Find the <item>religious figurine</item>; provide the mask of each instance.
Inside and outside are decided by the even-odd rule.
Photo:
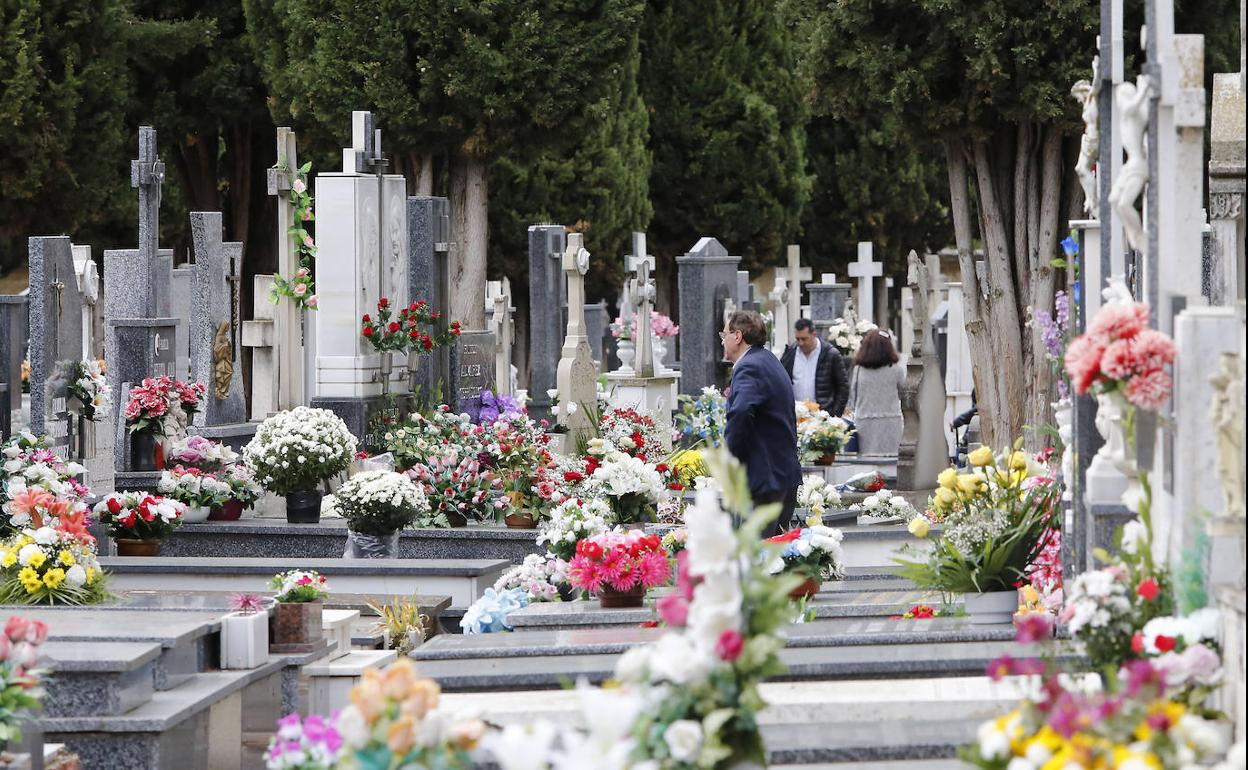
[[[1223,494],[1223,516],[1245,518],[1244,492],[1245,488],[1244,404],[1245,394],[1238,358],[1235,353],[1224,352],[1221,357],[1221,370],[1210,378],[1215,390],[1209,413],[1214,427],[1217,452],[1216,463]]]
[[[1084,208],[1089,217],[1094,219],[1098,218],[1098,198],[1095,167],[1099,158],[1098,101],[1100,82],[1098,75],[1099,57],[1094,57],[1092,68],[1092,81],[1078,80],[1071,89],[1071,95],[1082,104],[1082,117],[1085,127],[1080,144],[1080,152],[1075,169],[1085,196]]]
[[[1115,92],[1115,99],[1122,122],[1123,147],[1127,155],[1127,159],[1109,193],[1109,202],[1119,216],[1129,244],[1142,255],[1146,253],[1147,245],[1140,215],[1134,204],[1150,178],[1145,142],[1149,113],[1148,101],[1151,89],[1149,77],[1143,74],[1137,77],[1137,84],[1123,83],[1118,85]]]
[[[234,372],[233,363],[232,345],[230,337],[230,322],[222,320],[214,337],[212,350],[214,378],[214,394],[217,400],[226,400],[229,395],[229,387]]]

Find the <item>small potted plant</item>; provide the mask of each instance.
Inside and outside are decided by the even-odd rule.
[[[789,592],[793,599],[808,598],[817,593],[824,580],[837,579],[843,576],[845,560],[841,544],[843,536],[842,531],[822,526],[815,526],[810,528],[794,529],[781,535],[770,538],[766,542],[784,545],[783,549],[770,568],[771,574],[792,573],[804,579],[803,583]]]
[[[269,600],[255,594],[236,594],[232,599],[233,612],[221,618],[220,646],[221,669],[253,669],[267,662],[269,655]]]
[[[224,467],[216,476],[229,487],[228,499],[210,510],[208,519],[216,521],[234,521],[240,519],[243,510],[251,507],[263,495],[263,490],[255,479],[254,473],[244,463],[234,463]]]
[[[271,738],[264,756],[264,767],[291,770],[329,770],[339,766],[339,761],[349,757],[351,752],[337,728],[333,717],[328,718],[315,714],[302,718],[299,713],[291,713],[277,721],[277,733]]]
[[[811,515],[821,521],[824,514],[828,509],[840,506],[842,501],[841,496],[834,485],[828,484],[822,476],[809,475],[804,477],[802,484],[798,488],[796,501],[798,507],[809,511]]]
[[[270,581],[270,586],[276,590],[270,651],[280,654],[312,652],[322,637],[322,616],[323,600],[329,593],[328,580],[314,571],[292,570],[274,576]]]
[[[570,498],[553,507],[548,518],[540,524],[537,539],[537,545],[545,545],[548,551],[563,561],[570,561],[575,555],[578,542],[607,532],[610,528],[611,510],[605,500]]]
[[[334,494],[335,508],[348,523],[348,544],[345,556],[357,558],[397,558],[400,531],[409,526],[423,513],[428,513],[431,508],[422,489],[405,475],[385,470],[359,472],[346,481]]]
[[[286,497],[287,521],[291,523],[315,523],[319,521],[322,496],[320,485],[330,478],[346,470],[355,457],[357,442],[343,421],[329,410],[300,407],[272,415],[260,425],[255,436],[244,449],[244,461],[254,472],[257,481],[266,489]]]
[[[185,506],[174,500],[141,492],[122,491],[109,494],[95,506],[94,511],[100,521],[105,524],[120,556],[154,556],[159,554],[161,545],[182,522]]]
[[[443,527],[466,527],[470,518],[480,521],[488,510],[487,501],[490,494],[498,485],[497,480],[490,471],[482,468],[480,463],[475,457],[461,456],[455,451],[448,451],[410,468],[406,474],[419,484],[430,502],[431,525]]]
[[[657,535],[647,535],[637,529],[606,533],[578,542],[575,555],[568,566],[568,579],[573,587],[599,595],[601,606],[605,608],[642,607],[646,589],[665,584],[672,573],[668,557]]]
[[[396,598],[389,604],[382,605],[369,602],[368,606],[379,618],[377,626],[388,639],[388,648],[396,651],[399,657],[406,657],[409,652],[424,642],[431,621],[428,615],[421,614],[419,608],[413,599]]]
[[[185,436],[186,428],[197,411],[206,388],[202,383],[187,383],[166,376],[144,379],[140,385],[132,387],[123,413],[131,439],[131,463],[136,471],[164,470],[167,444]]]
[[[162,471],[156,490],[165,497],[183,504],[185,508],[182,518],[182,523],[201,523],[208,520],[211,509],[220,505],[227,499],[230,492],[230,487],[215,474],[179,465]]]
[[[538,492],[538,474],[551,463],[551,455],[546,447],[550,437],[530,420],[522,415],[492,423],[493,436],[489,446],[496,449],[495,455],[496,473],[500,476],[504,496],[497,500],[507,528],[534,529],[549,511],[549,504]]]

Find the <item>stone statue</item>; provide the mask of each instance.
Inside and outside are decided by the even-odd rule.
[[[1244,492],[1245,488],[1244,403],[1245,398],[1244,383],[1237,354],[1224,352],[1221,357],[1221,370],[1209,379],[1214,387],[1214,396],[1211,405],[1210,414],[1214,429],[1217,452],[1216,463],[1223,494],[1223,516],[1245,518]]]
[[[1122,121],[1123,145],[1127,158],[1109,193],[1109,202],[1119,216],[1130,246],[1142,255],[1146,254],[1147,245],[1140,215],[1134,205],[1149,179],[1149,173],[1145,142],[1145,136],[1148,125],[1150,82],[1148,75],[1139,75],[1136,84],[1126,83],[1119,84],[1115,92],[1115,99]]]
[[[214,394],[217,400],[226,400],[229,395],[229,387],[234,372],[233,361],[232,343],[230,337],[230,325],[228,321],[222,320],[214,337],[212,350],[214,379]]]
[[[1080,152],[1075,169],[1085,196],[1084,210],[1092,220],[1098,218],[1098,193],[1094,168],[1099,158],[1098,101],[1100,82],[1098,75],[1099,57],[1094,57],[1092,68],[1092,81],[1080,80],[1071,88],[1071,95],[1082,104],[1082,118],[1086,127],[1080,141]]]

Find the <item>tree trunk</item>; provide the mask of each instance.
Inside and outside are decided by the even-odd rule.
[[[187,195],[187,207],[189,211],[211,211],[220,210],[220,202],[218,186],[217,152],[219,143],[218,134],[214,132],[210,134],[200,133],[186,136],[178,145],[179,151],[175,157],[184,181]]]
[[[450,319],[459,320],[464,329],[485,329],[484,305],[487,269],[488,234],[488,187],[487,168],[485,162],[471,153],[459,151],[452,160],[450,205],[453,224],[452,238],[456,241],[456,251],[450,262],[450,282],[451,288]]]
[[[229,188],[230,194],[230,239],[243,243],[243,259],[246,259],[249,236],[250,212],[252,193],[252,185],[253,133],[250,121],[230,126],[230,133],[232,165]]]

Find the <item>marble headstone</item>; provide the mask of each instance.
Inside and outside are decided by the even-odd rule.
[[[728,371],[718,335],[722,328],[725,307],[730,301],[735,308],[739,306],[737,275],[740,257],[729,255],[728,250],[714,237],[703,237],[684,255],[676,258],[678,272],[681,370],[680,393],[696,396],[706,386],[725,386]]]
[[[566,287],[561,262],[566,243],[566,231],[562,225],[536,225],[528,227],[529,275],[529,392],[531,399],[528,409],[535,420],[549,416],[551,400],[547,393],[556,388],[556,374],[564,336],[563,309],[566,304]]]
[[[81,360],[83,345],[82,311],[84,304],[79,290],[70,240],[67,236],[31,237],[29,241],[30,289],[30,375],[31,431],[37,435],[50,434],[54,441],[65,437],[67,426],[51,427],[53,420],[65,420],[67,389],[74,365]]]
[[[460,413],[467,413],[475,422],[480,416],[482,391],[495,389],[495,338],[493,333],[488,331],[468,331],[462,333],[456,342],[457,348],[455,358],[457,367],[456,371],[454,397],[455,410]]]
[[[192,233],[196,257],[190,309],[189,331],[191,340],[192,380],[204,384],[206,388],[204,407],[194,418],[196,427],[229,425],[246,422],[247,418],[242,386],[242,371],[238,331],[235,327],[229,277],[232,272],[235,254],[241,251],[241,244],[222,242],[222,216],[220,212],[192,212],[190,216]]]
[[[408,295],[411,301],[426,300],[432,308],[441,312],[445,321],[449,306],[449,261],[453,248],[450,230],[450,211],[448,198],[443,197],[413,196],[407,198],[408,238]],[[423,398],[430,398],[435,392],[447,390],[450,386],[450,348],[441,348],[431,354],[420,356],[417,366],[416,383]]]
[[[28,334],[28,295],[2,295],[0,299],[0,439],[7,440],[12,432],[12,417],[14,411],[20,409],[22,402],[21,365],[25,357]]]

